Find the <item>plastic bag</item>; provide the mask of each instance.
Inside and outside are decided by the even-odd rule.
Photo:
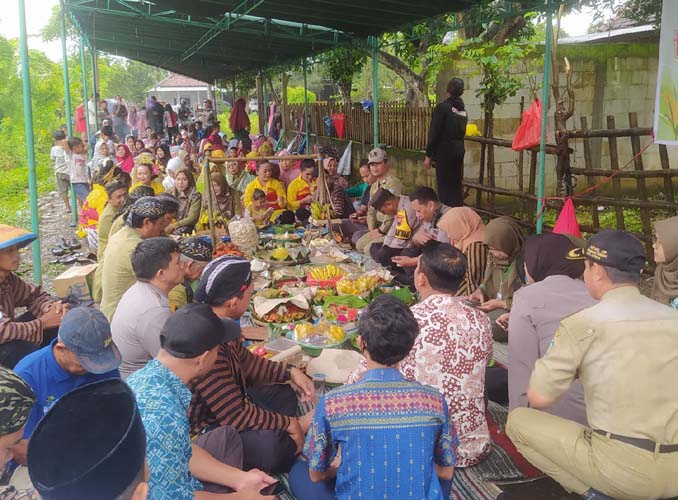
[[[577,220],[575,208],[571,197],[568,197],[558,217],[553,229],[553,233],[571,235],[581,239],[581,234],[580,227]]]
[[[520,125],[517,130],[512,143],[512,149],[516,151],[525,150],[540,144],[541,136],[541,126],[542,102],[537,98],[527,111],[523,112],[522,120]]]
[[[246,256],[251,257],[254,255],[258,244],[259,238],[256,226],[251,220],[243,218],[234,218],[228,225],[229,234],[231,238],[231,242],[237,246]]]

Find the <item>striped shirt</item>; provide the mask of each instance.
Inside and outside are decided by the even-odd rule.
[[[213,368],[206,377],[195,386],[189,410],[189,418],[192,434],[197,434],[207,427],[229,425],[240,432],[250,430],[284,430],[289,426],[290,418],[258,407],[247,396],[246,384],[257,385],[287,382],[286,364],[274,362],[255,356],[238,340],[223,344],[219,347],[217,359]]]
[[[482,282],[487,264],[488,256],[488,248],[480,241],[470,243],[464,254],[467,259],[467,270],[464,279],[454,296],[466,296],[471,294],[477,290]]]
[[[42,322],[38,319],[26,322],[15,322],[15,307],[26,307],[31,314],[36,318],[43,314],[54,300],[49,294],[43,291],[41,287],[27,283],[20,278],[14,273],[9,273],[6,279],[0,283],[0,344],[18,340],[25,341],[38,345],[43,341],[43,331]]]

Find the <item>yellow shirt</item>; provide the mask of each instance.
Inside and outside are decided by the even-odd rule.
[[[163,186],[162,183],[156,180],[153,180],[150,187],[153,189],[155,195],[161,194],[165,191]],[[130,193],[134,191],[135,189],[141,185],[142,185],[141,182],[137,182],[132,185],[129,190]]]
[[[247,187],[243,196],[245,207],[251,206],[253,193],[256,188],[266,193],[266,206],[271,207],[278,212],[286,208],[287,204],[285,190],[283,184],[279,181],[273,178],[269,179],[265,186],[261,184],[258,178],[255,178]],[[282,200],[280,205],[277,200]]]
[[[300,201],[306,197],[313,194],[316,189],[316,183],[309,184],[300,177],[296,177],[289,185],[287,191],[287,196],[288,208],[291,210],[296,210],[301,208]]]

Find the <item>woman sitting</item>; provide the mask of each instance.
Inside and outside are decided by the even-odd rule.
[[[325,179],[330,196],[331,202],[336,218],[343,219],[347,218],[356,211],[351,201],[347,196],[346,191],[348,184],[346,180],[338,175],[338,166],[335,158],[330,157],[323,160],[323,164],[326,174]],[[319,185],[316,194],[324,187]]]
[[[479,303],[479,308],[487,313],[492,321],[493,334],[494,340],[507,342],[506,329],[496,323],[497,318],[510,310],[513,293],[523,285],[521,277],[522,271],[521,267],[522,249],[524,241],[524,236],[518,223],[512,217],[504,216],[492,220],[485,228],[484,242],[488,248],[490,256],[481,285],[469,296],[469,300]]]
[[[179,204],[176,221],[169,224],[166,229],[166,233],[186,234],[190,234],[194,231],[200,215],[202,195],[197,191],[193,174],[187,169],[182,167],[176,171],[175,176],[174,188],[170,193],[178,200]]]
[[[130,174],[134,167],[134,157],[131,152],[128,145],[124,144],[119,144],[116,148],[116,158],[118,166],[124,173]]]
[[[211,174],[211,184],[212,210],[213,208],[212,216],[216,226],[225,228],[231,219],[235,216],[242,215],[242,206],[240,194],[234,189],[230,187],[225,177],[218,172]],[[199,221],[199,229],[204,230],[209,229],[209,201],[207,193],[202,199],[202,209]]]
[[[654,280],[651,297],[655,300],[668,305],[678,310],[678,217],[673,217],[655,223],[656,240],[653,246],[654,250],[654,259],[657,265],[654,276]]]
[[[130,192],[132,192],[138,187],[143,185],[152,188],[155,195],[157,195],[165,191],[161,182],[154,177],[152,166],[146,163],[141,163],[134,168],[132,176],[133,180],[136,179],[136,181],[130,188]]]
[[[465,277],[455,296],[468,296],[478,289],[483,280],[488,258],[488,250],[483,242],[485,233],[485,225],[479,215],[471,207],[452,207],[440,219],[437,224],[438,229],[445,231],[449,238],[451,244],[463,253],[467,261],[467,269]]]
[[[249,207],[252,203],[252,196],[255,189],[259,189],[265,193],[266,199],[265,207],[272,209],[271,221],[273,220],[287,208],[287,203],[285,190],[281,182],[271,177],[272,168],[269,162],[262,162],[257,167],[257,176],[247,187],[243,196],[245,207]]]
[[[229,186],[240,193],[240,197],[243,195],[248,185],[254,180],[254,176],[245,170],[244,166],[244,162],[234,161],[226,162],[226,174],[225,176]]]
[[[169,147],[167,144],[163,143],[156,148],[156,152],[154,168],[154,172],[164,174],[168,163],[171,158]]]
[[[524,262],[527,285],[519,289],[515,293],[508,324],[509,359],[508,378],[509,409],[528,406],[527,388],[536,361],[546,354],[562,319],[594,305],[596,301],[590,296],[584,283],[581,279],[584,271],[584,260],[568,258],[568,254],[576,247],[564,234],[550,234],[534,235],[527,238],[524,251]],[[583,389],[580,382],[576,381],[568,391],[553,405],[544,411],[587,425]]]

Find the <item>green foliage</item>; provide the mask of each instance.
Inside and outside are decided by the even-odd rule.
[[[100,88],[100,94],[102,98],[113,98],[117,95],[120,95],[129,102],[141,105],[145,102],[146,92],[159,82],[168,76],[168,72],[136,61],[110,56],[101,56],[98,61]]]
[[[218,114],[217,116],[220,123],[220,130],[224,133],[224,137],[229,139],[233,137],[233,134],[231,130],[229,121],[230,117],[230,110]],[[248,113],[250,121],[250,133],[254,135],[259,135],[258,113]]]
[[[322,54],[322,64],[325,75],[335,83],[339,88],[346,102],[350,101],[351,92],[353,83],[354,76],[360,72],[367,59],[366,50],[352,47],[339,47]]]
[[[287,92],[288,104],[304,104],[304,87],[293,87],[289,86]],[[317,97],[315,93],[309,90],[308,91],[308,102],[313,103],[317,102]]]

